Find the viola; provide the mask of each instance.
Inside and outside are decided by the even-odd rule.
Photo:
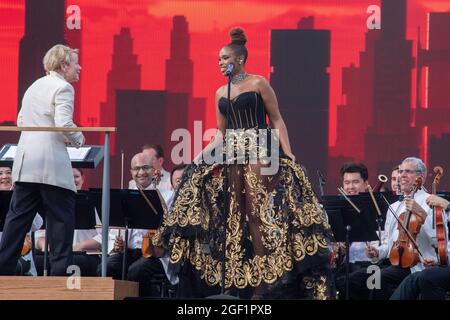
[[[447,265],[448,258],[447,255],[447,245],[448,241],[447,236],[445,225],[444,213],[442,208],[438,206],[433,206],[433,226],[436,230],[437,249],[437,253],[439,264],[443,266]],[[438,185],[443,174],[443,170],[441,166],[436,166],[433,170],[436,175],[432,184],[432,194],[436,195],[437,185]]]
[[[31,251],[32,247],[32,242],[30,236],[27,234],[25,237],[23,246],[21,252],[21,256],[25,256],[26,255]]]
[[[150,229],[152,230],[148,230],[146,234],[144,235],[142,243],[142,255],[144,258],[148,258],[153,257],[158,258],[164,255],[164,249],[160,247],[155,247],[152,242],[152,240],[156,233],[156,230]]]
[[[391,264],[397,266],[404,268],[409,268],[414,266],[420,261],[418,247],[416,241],[418,235],[424,222],[424,220],[419,213],[408,211],[401,213],[398,219],[398,227],[399,233],[398,238],[394,243],[391,249],[389,257]],[[414,185],[411,195],[413,200],[415,193],[419,190],[422,185],[422,178],[418,177]]]
[[[163,254],[163,249],[161,248],[153,247],[152,240],[156,233],[156,230],[152,229],[147,231],[143,238],[141,251],[144,258],[157,257],[161,257]],[[161,171],[153,168],[152,180],[151,184],[153,184],[155,188],[161,180]],[[143,192],[141,194],[154,212],[156,212],[151,203],[147,198]]]

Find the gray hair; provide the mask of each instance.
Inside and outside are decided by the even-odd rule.
[[[56,71],[60,70],[63,63],[70,64],[71,60],[71,53],[78,54],[78,49],[73,49],[67,46],[61,44],[57,44],[47,51],[43,59],[43,65],[45,70],[47,74],[51,71]]]
[[[415,166],[415,170],[418,172],[422,173],[425,179],[427,176],[427,169],[423,161],[420,159],[416,157],[406,157],[402,162],[402,163],[407,162],[413,163]]]

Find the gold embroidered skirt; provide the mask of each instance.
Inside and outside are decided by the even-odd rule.
[[[265,166],[259,163],[196,165],[192,164],[186,168],[176,194],[172,208],[166,216],[152,243],[165,247],[170,253],[171,263],[190,263],[199,273],[201,278],[209,285],[221,284],[224,230],[226,226],[225,278],[225,288],[233,287],[241,289],[249,286],[256,287],[262,284],[274,285],[287,274],[303,274],[301,287],[311,291],[313,298],[323,299],[328,297],[329,278],[326,271],[329,263],[329,245],[331,233],[325,214],[321,208],[302,167],[289,159],[280,157],[278,172],[272,175],[261,175],[261,169]],[[228,190],[223,189],[226,173],[228,178]],[[223,207],[226,202],[226,224]]]

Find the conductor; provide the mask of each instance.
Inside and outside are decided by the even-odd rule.
[[[47,221],[47,233],[49,245],[49,258],[51,266],[51,275],[66,275],[67,267],[72,264],[72,243],[74,230],[75,200],[76,189],[73,177],[71,163],[66,147],[68,145],[79,147],[84,144],[84,137],[81,132],[22,131],[14,160],[12,176],[14,187],[9,210],[7,214],[0,246],[0,275],[13,275],[21,250],[25,235],[30,229],[34,217],[37,212],[44,213]],[[59,44],[51,48],[44,56],[43,63],[47,75],[35,81],[25,92],[17,121],[18,127],[76,127],[73,121],[74,101],[74,89],[70,83],[78,81],[81,68],[78,62],[78,50]]]

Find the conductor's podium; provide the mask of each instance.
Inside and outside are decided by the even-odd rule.
[[[121,300],[127,297],[138,297],[138,283],[129,281],[115,280],[109,277],[80,277],[77,279],[73,277],[56,277],[50,276],[46,277],[16,276],[0,276],[0,300]]]

